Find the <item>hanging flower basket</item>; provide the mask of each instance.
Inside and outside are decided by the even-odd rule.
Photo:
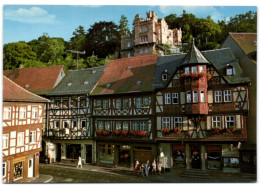
[[[124,131],[124,129],[121,133],[122,136],[127,136],[128,135],[128,131]]]

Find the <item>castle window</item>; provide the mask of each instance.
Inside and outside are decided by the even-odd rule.
[[[192,66],[191,71],[193,73],[197,73],[197,66]]]
[[[165,72],[163,75],[162,73],[162,80],[165,81],[166,81],[168,76]]]
[[[221,117],[219,116],[213,116],[212,119],[212,128],[221,128]]]
[[[189,67],[185,67],[185,73],[188,74],[190,73]]]

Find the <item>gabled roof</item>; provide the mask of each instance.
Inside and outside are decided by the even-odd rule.
[[[49,102],[49,100],[41,97],[28,91],[15,83],[9,79],[4,76],[3,77],[3,99],[4,103],[6,101],[23,102]]]
[[[257,33],[238,33],[230,32],[229,34],[235,41],[245,53],[247,55],[253,52],[256,52],[257,46]]]
[[[93,89],[101,76],[104,72],[105,66],[99,66],[101,67],[87,68],[88,69],[72,70],[68,71],[66,75],[56,87],[51,91],[47,94],[48,96],[55,95],[73,95],[86,93],[90,93]]]
[[[181,63],[181,65],[196,64],[209,64],[209,62],[197,48],[194,43],[194,40],[193,43],[190,49]]]
[[[158,55],[145,55],[143,56],[139,56],[133,57],[114,60],[110,61],[105,69],[105,71],[101,77],[97,85],[91,94],[92,95],[97,95],[120,94],[124,93],[143,92],[147,92],[155,90],[152,85],[154,80],[156,65]]]
[[[4,70],[4,76],[5,76],[13,81],[22,87],[27,89],[27,90],[36,94],[43,95],[52,90],[54,87],[56,83],[61,71],[64,71],[63,66],[52,66],[50,67],[39,67],[27,68],[12,70]]]
[[[209,60],[209,65],[213,65],[217,71],[229,84],[246,83],[250,82],[250,80],[243,72],[240,66],[238,61],[236,61],[234,56],[229,48],[225,48],[221,49],[203,51],[201,52],[207,60],[208,62]],[[184,54],[180,54],[182,55],[177,55],[159,56],[156,68],[155,78],[154,85],[157,88],[164,88],[169,82],[173,76],[173,75],[181,64],[186,55]],[[234,68],[234,75],[230,76],[226,76],[226,73],[225,68],[228,64]],[[169,74],[169,77],[167,81],[162,81],[161,79],[161,75],[166,69]]]

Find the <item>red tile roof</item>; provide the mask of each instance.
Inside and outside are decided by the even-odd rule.
[[[229,34],[237,43],[245,53],[247,56],[250,53],[255,52],[257,47],[257,46],[255,42],[257,41],[257,33],[236,33],[230,32]]]
[[[9,79],[4,76],[3,79],[3,101],[19,101],[26,102],[49,102],[49,100],[41,97],[30,92],[18,85]]]
[[[103,74],[98,82],[97,86],[94,89],[91,94],[92,95],[118,94],[124,93],[139,92],[146,92],[154,90],[152,85],[154,81],[154,76],[156,67],[157,57],[160,55],[146,55],[142,56],[139,56],[127,58],[112,60],[108,63]],[[141,81],[138,86],[137,81]],[[109,85],[106,84],[111,84]]]
[[[63,66],[52,66],[50,67],[41,67],[27,68],[12,70],[4,70],[4,75],[19,85],[36,94],[45,94],[53,89],[56,82],[61,71],[62,69],[63,71]],[[28,83],[29,87],[27,89],[26,86]]]

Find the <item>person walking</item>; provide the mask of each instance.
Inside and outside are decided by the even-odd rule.
[[[148,177],[150,168],[149,164],[149,160],[147,160],[147,163],[145,165],[145,169],[146,177]]]
[[[140,161],[136,160],[134,170],[135,173],[139,173],[138,172],[139,167],[138,169],[139,166],[139,162]]]
[[[77,168],[79,168],[79,165],[81,169],[82,167],[82,160],[80,155],[79,158]]]
[[[145,177],[145,164],[142,163],[142,165],[140,167],[141,172],[143,177]]]
[[[152,164],[152,174],[155,174],[156,176],[156,161],[154,160]]]
[[[158,168],[159,175],[161,175],[161,171],[162,163],[160,162],[159,161]]]

